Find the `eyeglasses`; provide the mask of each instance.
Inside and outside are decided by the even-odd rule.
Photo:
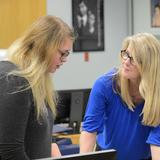
[[[67,57],[69,56],[70,52],[68,51],[64,51],[66,52],[59,50],[58,50],[61,55],[60,59],[63,60]]]
[[[123,60],[127,60],[129,58],[131,64],[134,65],[135,65],[135,61],[134,61],[133,57],[129,56],[129,53],[125,50],[121,50],[121,57]]]

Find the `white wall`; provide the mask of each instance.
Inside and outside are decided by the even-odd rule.
[[[2,60],[6,58],[6,49],[0,49],[0,60]]]
[[[119,51],[121,47],[121,43],[124,37],[128,36],[128,0],[104,0],[104,4],[105,36],[105,51],[101,52],[90,52],[89,58],[89,62],[85,62],[83,58],[83,53],[73,53],[69,58],[68,62],[64,64],[64,66],[59,70],[58,70],[54,76],[54,80],[55,88],[59,90],[68,89],[74,89],[91,88],[96,78],[111,68],[116,66],[119,64],[118,57]],[[60,17],[66,22],[72,26],[72,7],[71,0],[47,0],[47,13],[51,15],[55,15]]]

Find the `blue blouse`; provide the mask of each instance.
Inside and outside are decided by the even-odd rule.
[[[128,108],[121,98],[119,94],[116,93],[113,89],[113,76],[117,70],[113,69],[111,71],[103,75],[97,79],[92,89],[88,103],[86,112],[84,118],[82,129],[88,132],[97,132],[97,142],[99,146],[103,149],[117,149],[118,160],[138,160],[150,157],[150,144],[152,144],[160,146],[160,126],[156,127],[151,127],[142,125],[141,120],[142,122],[142,117],[141,113],[143,108],[144,103],[138,104],[134,110],[134,111],[129,110]]]

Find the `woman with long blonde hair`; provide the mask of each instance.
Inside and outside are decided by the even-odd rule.
[[[97,150],[114,149],[117,151],[117,160],[133,160],[150,159],[151,156],[153,160],[159,160],[160,156],[160,43],[151,33],[138,33],[125,39],[123,43],[120,55],[121,57],[121,65],[119,69],[113,69],[96,80],[96,81],[91,92],[82,128],[80,143],[81,153],[92,151],[96,142],[97,142]]]
[[[0,62],[0,155],[1,159],[22,160],[35,159],[49,157],[51,156],[52,128],[54,119],[56,112],[56,104],[53,86],[52,87],[51,73],[54,73],[62,65],[67,61],[67,57],[72,47],[74,39],[74,31],[63,21],[57,17],[48,15],[48,16],[41,17],[31,25],[29,29],[19,39],[14,42],[8,50],[8,59]]]

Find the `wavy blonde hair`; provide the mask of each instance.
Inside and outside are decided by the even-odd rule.
[[[139,90],[141,95],[144,99],[145,101],[144,106],[142,111],[143,117],[143,121],[142,119],[143,124],[150,126],[156,126],[160,124],[160,44],[159,40],[155,38],[152,34],[148,33],[138,33],[138,34],[128,37],[124,40],[122,49],[127,49],[129,45],[130,46],[132,50],[132,56],[135,62],[140,73],[140,79]],[[135,106],[132,100],[131,96],[129,92],[129,80],[122,76],[121,75],[121,68],[120,68],[118,73],[118,77],[120,88],[120,94],[125,103],[128,105],[129,109],[133,110]]]
[[[75,37],[74,35],[74,31],[64,22],[59,18],[54,16],[49,15],[40,18],[32,24],[30,28],[25,32],[23,36],[16,41],[8,50],[9,55],[8,56],[9,60],[18,66],[19,70],[17,71],[12,71],[10,74],[18,75],[27,79],[30,85],[25,89],[29,89],[31,88],[33,96],[34,103],[36,107],[37,113],[37,119],[41,115],[43,115],[44,107],[46,102],[54,114],[56,110],[55,106],[56,104],[53,86],[50,73],[48,72],[53,54],[57,52],[66,37],[70,37],[73,41]]]

